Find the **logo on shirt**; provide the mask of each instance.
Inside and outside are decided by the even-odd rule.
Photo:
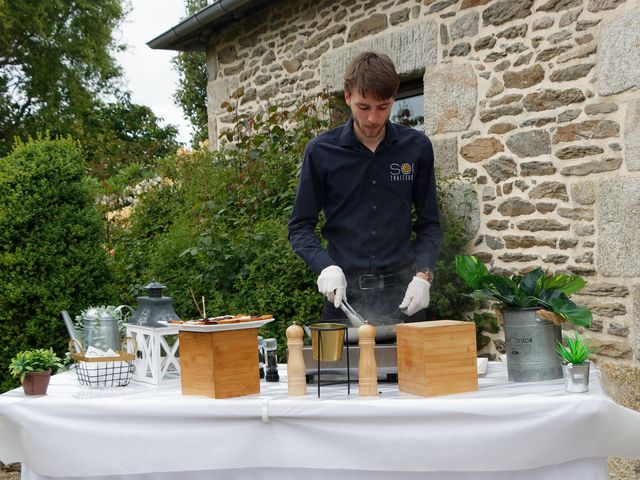
[[[414,178],[414,163],[408,163],[406,162],[401,164],[397,163],[392,163],[390,166],[390,177],[391,181],[412,181]]]

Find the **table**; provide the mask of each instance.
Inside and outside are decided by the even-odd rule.
[[[126,387],[93,390],[78,385],[73,371],[53,376],[48,396],[28,398],[18,389],[0,395],[0,461],[23,463],[23,479],[38,479],[87,477],[131,480],[279,478],[332,479],[521,480],[565,479],[602,480],[607,478],[606,456],[640,458],[640,413],[616,404],[603,393],[597,370],[592,372],[589,394],[565,394],[562,380],[532,383],[507,383],[505,364],[490,361],[486,375],[479,377],[479,391],[426,399],[397,391],[397,385],[381,383],[379,397],[358,397],[356,385],[347,397],[345,384],[323,387],[320,400],[311,386],[306,397],[287,397],[286,371],[281,371],[281,383],[261,383],[261,394],[223,400],[181,395],[178,381],[157,386],[133,383]]]

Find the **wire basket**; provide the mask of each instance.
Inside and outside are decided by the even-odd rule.
[[[136,341],[131,337],[126,337],[123,343],[123,350],[117,352],[119,356],[109,357],[86,357],[85,352],[80,343],[75,340],[70,340],[69,345],[71,356],[75,360],[77,377],[80,384],[92,387],[113,387],[126,386],[130,383],[134,369],[134,364],[135,354],[127,352],[128,348],[131,352],[136,352]]]

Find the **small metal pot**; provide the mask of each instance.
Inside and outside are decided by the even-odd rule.
[[[318,360],[319,355],[321,361],[340,361],[342,357],[343,346],[346,328],[345,326],[339,323],[322,322],[318,322],[309,325],[310,335],[312,340],[313,354],[314,360]]]
[[[586,362],[579,364],[570,364],[562,363],[562,369],[565,382],[565,391],[572,393],[583,393],[588,391],[589,383],[589,378],[590,362]]]

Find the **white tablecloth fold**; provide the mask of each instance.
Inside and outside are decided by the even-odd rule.
[[[178,472],[158,472],[146,474],[129,474],[120,476],[78,477],[64,477],[64,480],[253,480],[257,479],[264,480],[388,480],[552,480],[607,480],[607,459],[598,458],[596,459],[583,459],[551,466],[525,470],[498,472],[403,472],[324,469],[266,468],[248,468]],[[21,480],[60,480],[60,478],[40,475],[23,466]]]

